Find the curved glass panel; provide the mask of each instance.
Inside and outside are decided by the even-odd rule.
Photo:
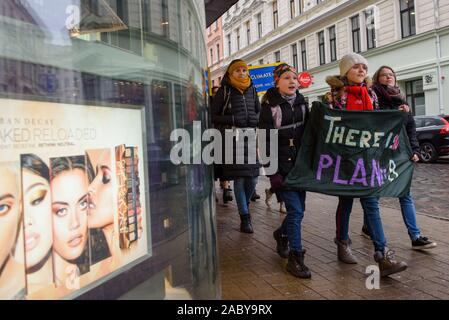
[[[0,234],[8,235],[8,241],[0,242],[0,299],[127,298],[150,299],[176,298],[219,299],[214,208],[211,167],[202,165],[173,165],[170,160],[171,143],[170,135],[173,130],[183,128],[193,134],[193,121],[202,121],[202,131],[208,127],[205,87],[204,2],[198,0],[3,0],[0,5],[0,171],[6,182],[0,192]]]

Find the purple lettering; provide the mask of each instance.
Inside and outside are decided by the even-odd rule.
[[[382,174],[380,167],[380,163],[374,159],[372,161],[372,168],[371,183],[371,187],[375,188],[375,179],[377,179],[378,186],[382,186],[383,185],[383,181]]]
[[[317,174],[316,178],[317,180],[321,180],[322,173],[323,169],[327,169],[331,167],[333,163],[333,162],[332,158],[328,155],[321,155],[320,158]],[[326,164],[325,162],[326,160]]]
[[[337,156],[336,165],[336,167],[334,173],[334,177],[333,181],[335,184],[339,184],[346,185],[348,184],[348,180],[343,180],[339,179],[339,174],[341,163],[341,156]]]
[[[363,159],[361,158],[360,158],[357,163],[353,176],[350,182],[350,185],[354,185],[354,183],[361,183],[365,186],[368,186],[368,184],[366,180],[366,172]],[[360,171],[362,175],[362,177],[360,178],[358,178],[359,174]]]

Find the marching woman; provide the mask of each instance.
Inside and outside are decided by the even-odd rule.
[[[336,109],[361,111],[378,109],[378,99],[371,86],[371,82],[367,76],[368,68],[368,63],[366,59],[360,55],[352,53],[342,57],[339,65],[340,69],[340,75],[328,77],[325,81],[330,85],[332,96],[330,106]],[[403,271],[407,268],[407,263],[396,261],[394,257],[394,251],[388,249],[380,215],[379,206],[379,199],[376,197],[367,197],[360,199],[364,212],[364,216],[368,224],[375,251],[374,259],[378,264],[382,277]],[[339,202],[336,214],[336,234],[335,243],[337,244],[339,260],[350,265],[358,263],[351,251],[351,241],[349,237],[349,221],[354,199],[347,197],[339,197]]]
[[[310,278],[312,273],[304,263],[306,250],[302,248],[301,235],[301,224],[305,209],[305,191],[283,187],[283,180],[294,166],[309,113],[306,101],[298,90],[297,72],[294,68],[286,64],[280,64],[274,71],[275,87],[269,89],[262,100],[262,108],[259,123],[260,129],[278,129],[278,169],[276,174],[270,177],[272,187],[278,192],[285,203],[287,214],[282,224],[273,234],[277,244],[276,251],[283,258],[288,258],[287,269],[293,275],[300,278]],[[267,151],[271,150],[269,136],[267,132]]]
[[[213,100],[212,107],[212,120],[215,128],[222,128],[222,134],[227,129],[238,129],[238,131],[234,131],[234,139],[232,148],[233,154],[233,164],[226,163],[222,164],[220,170],[220,178],[224,181],[234,181],[234,193],[238,208],[241,221],[240,230],[243,233],[253,233],[253,228],[249,211],[249,204],[254,193],[259,174],[260,167],[257,158],[254,164],[249,162],[249,152],[256,152],[256,150],[249,150],[251,145],[256,146],[256,136],[255,131],[258,124],[260,109],[260,103],[255,89],[249,76],[247,64],[242,60],[233,60],[229,66],[222,81],[221,86]],[[237,148],[238,133],[241,131],[253,133],[252,138],[250,133],[249,137],[254,141],[248,141],[248,139],[243,139],[243,149]],[[244,153],[244,163],[240,164],[236,163],[236,153]]]
[[[416,133],[416,126],[415,121],[410,111],[404,95],[397,85],[396,78],[396,74],[392,68],[387,66],[383,66],[378,69],[373,78],[373,89],[377,96],[379,101],[379,105],[380,109],[391,110],[401,110],[408,113],[406,128],[409,140],[413,153],[411,160],[415,162],[419,161],[420,148]],[[412,243],[412,249],[421,250],[436,248],[437,244],[422,235],[416,219],[416,211],[413,198],[410,191],[406,196],[399,198],[402,216]],[[369,229],[365,220],[362,230],[362,234],[370,238]]]

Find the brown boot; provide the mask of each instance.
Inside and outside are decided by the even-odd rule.
[[[338,251],[338,257],[339,261],[340,261],[347,264],[356,264],[358,263],[356,258],[355,257],[352,253],[351,248],[351,240],[339,240],[335,238],[334,241],[337,245]]]
[[[376,251],[374,257],[375,261],[378,263],[380,272],[381,272],[381,277],[385,277],[392,274],[404,271],[408,267],[406,263],[401,261],[396,261],[394,255],[394,251],[386,248],[385,247],[384,252]]]

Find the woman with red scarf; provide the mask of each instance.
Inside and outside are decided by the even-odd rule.
[[[378,97],[372,89],[372,85],[370,80],[367,76],[368,68],[368,63],[366,59],[359,54],[351,53],[343,57],[339,65],[341,75],[328,77],[326,81],[331,87],[332,100],[330,106],[336,109],[364,111],[370,111],[378,109]],[[382,278],[383,277],[403,271],[407,268],[407,263],[396,261],[394,257],[394,252],[386,247],[386,240],[383,229],[379,208],[379,201],[377,197],[368,197],[360,199],[364,212],[364,216],[370,228],[371,238],[373,242],[375,250],[374,260],[378,263]],[[335,243],[337,244],[339,261],[349,264],[356,264],[357,261],[351,250],[351,240],[349,237],[349,220],[354,198],[343,197],[339,197],[339,202],[336,214],[336,234]]]

